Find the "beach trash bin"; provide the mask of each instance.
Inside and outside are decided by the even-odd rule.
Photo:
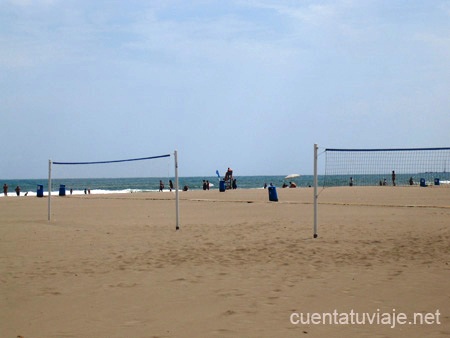
[[[225,192],[226,188],[225,190],[225,181],[223,180],[222,179],[219,183],[219,191],[221,192]]]
[[[426,183],[424,178],[421,178],[420,181],[420,186],[422,187],[426,187]]]
[[[44,192],[43,188],[43,185],[37,185],[37,197],[43,197],[43,190]]]
[[[273,201],[276,202],[278,201],[277,190],[276,192],[276,187],[272,186],[270,186],[269,188],[268,186],[269,201]]]
[[[65,196],[66,194],[66,192],[65,185],[63,185],[61,184],[59,188],[59,196]]]
[[[434,185],[440,185],[440,179],[439,178],[435,178],[434,181]]]

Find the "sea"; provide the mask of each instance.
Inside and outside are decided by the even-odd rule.
[[[72,189],[72,194],[83,194],[87,193],[94,194],[126,193],[155,192],[159,191],[160,180],[164,183],[164,191],[169,191],[169,180],[175,181],[174,177],[142,177],[138,178],[63,178],[52,179],[52,195],[58,195],[62,188],[68,195]],[[262,176],[235,176],[237,189],[263,189],[265,184],[270,185],[271,183],[276,187],[280,187],[293,181],[300,188],[313,186],[313,175],[304,175],[291,179],[286,179],[284,175]],[[388,175],[318,175],[318,187],[325,187],[348,186],[352,176],[354,186],[374,186],[386,184],[392,186],[391,177]],[[450,184],[450,173],[446,172],[439,173],[397,174],[396,181],[397,186],[409,186],[411,178],[414,186],[422,184],[428,186]],[[15,189],[18,185],[21,190],[21,195],[36,196],[39,189],[43,190],[46,196],[48,189],[48,178],[43,179],[6,179],[0,180],[1,185],[8,184],[8,195],[15,195]],[[210,184],[210,189],[219,189],[219,178],[215,176],[197,177],[179,177],[179,184],[180,190],[187,186],[189,190],[203,190],[203,180],[208,180]],[[0,194],[2,198],[5,194]]]

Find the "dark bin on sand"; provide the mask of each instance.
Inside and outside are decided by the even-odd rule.
[[[268,187],[269,201],[273,201],[276,202],[278,201],[277,190],[276,192],[276,187],[272,186],[270,186]]]
[[[37,197],[43,197],[43,193],[44,191],[43,189],[43,185],[37,185]]]

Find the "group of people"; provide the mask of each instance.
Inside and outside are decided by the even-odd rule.
[[[285,182],[283,182],[282,188],[288,188],[286,187],[292,188],[296,188],[297,186],[295,182],[289,182],[289,184],[288,184]]]
[[[233,176],[233,170],[230,168],[228,168],[225,174],[224,181],[228,182],[227,189],[237,189],[237,181]],[[209,180],[203,180],[202,185],[202,189],[206,191],[206,190],[210,190],[210,188],[212,185]],[[159,186],[159,192],[163,192],[165,188],[165,183],[161,180],[160,179]],[[169,189],[171,192],[174,188],[174,186],[172,180],[169,180]],[[184,191],[188,191],[190,186],[184,185],[182,190]]]
[[[393,170],[391,174],[392,185],[395,186],[396,186],[396,174],[394,170]],[[379,186],[386,186],[388,185],[387,180],[385,177],[384,179],[379,181]],[[413,177],[410,177],[408,181],[409,185],[414,185],[414,181]],[[349,182],[349,186],[353,186],[354,184],[354,182],[353,177],[350,177]]]
[[[394,170],[393,170],[391,175],[392,183],[393,186],[396,186],[396,174]],[[384,179],[383,184],[383,185],[387,185],[386,179]],[[412,178],[411,176],[410,181],[411,183]]]
[[[295,182],[290,181],[288,185],[285,181],[284,183],[283,181],[282,188],[296,188],[297,186]],[[264,189],[266,189],[268,187],[267,183],[264,183]],[[275,186],[271,182],[269,186],[271,187]]]
[[[8,190],[9,188],[7,184],[5,183],[3,187],[3,190],[4,196],[8,196]],[[20,186],[17,186],[15,189],[16,195],[19,196],[20,196],[21,190]]]
[[[162,192],[163,191],[165,186],[163,182],[161,181],[163,180],[160,180],[159,187],[159,192]],[[169,180],[169,187],[170,193],[173,189],[173,184],[172,180]]]
[[[209,190],[210,188],[210,184],[209,180],[203,180],[203,182],[202,186],[203,190]]]
[[[165,186],[162,180],[160,180],[159,185],[159,192],[163,192],[165,187]],[[169,190],[171,193],[174,188],[173,181],[171,180],[169,180]],[[186,185],[184,185],[182,190],[184,191],[188,191],[189,189],[190,188]]]

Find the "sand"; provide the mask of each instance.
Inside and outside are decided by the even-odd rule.
[[[267,190],[191,191],[180,193],[180,230],[175,232],[175,206],[173,193],[152,193],[53,197],[52,222],[47,222],[47,202],[45,198],[9,196],[0,200],[0,337],[245,337],[441,337],[450,335],[450,187],[344,187],[321,190],[319,198],[319,238],[313,239],[313,192],[311,188],[277,189],[279,202],[269,202]],[[427,315],[428,324],[398,324],[394,327],[388,323],[356,324],[345,322],[351,315],[351,309],[354,313],[381,316],[404,313],[409,322],[415,313]],[[293,324],[291,320],[333,312],[339,314],[341,324],[310,322]]]

